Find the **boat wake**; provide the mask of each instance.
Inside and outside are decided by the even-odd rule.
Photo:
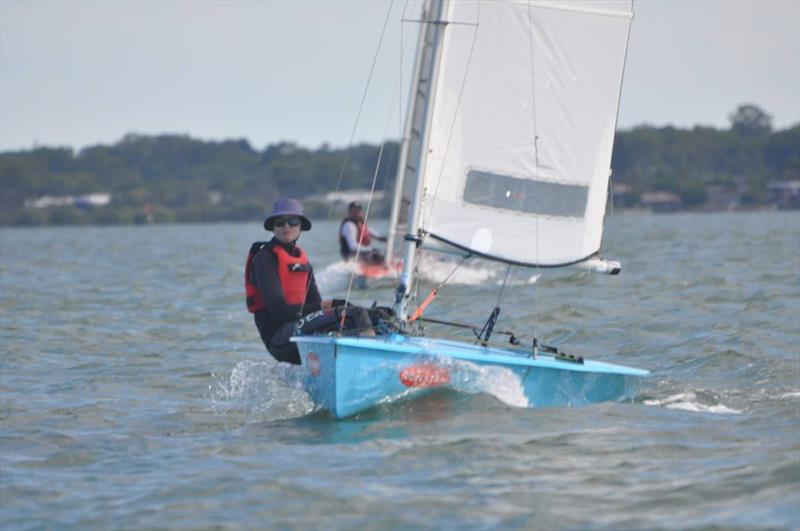
[[[317,284],[324,287],[326,292],[335,293],[345,292],[348,288],[352,275],[358,272],[357,265],[355,262],[338,261],[328,265],[318,273],[315,273]]]
[[[527,273],[521,270],[514,270],[515,275],[505,278],[506,268],[491,262],[478,260],[466,263],[453,271],[459,262],[450,259],[437,257],[425,256],[419,263],[419,278],[424,281],[438,283],[452,274],[447,284],[456,284],[482,286],[488,284],[502,285],[505,280],[507,284],[525,285],[534,284],[538,279],[540,275]]]
[[[491,264],[483,265],[478,264],[469,266],[465,264],[457,269],[453,276],[448,280],[448,284],[458,284],[466,286],[482,286],[488,284],[502,284],[505,273],[503,269]],[[350,283],[350,277],[359,271],[355,263],[339,261],[329,265],[317,274],[317,283],[331,293],[339,293],[347,290]],[[429,258],[419,267],[419,279],[425,282],[439,283],[451,273],[456,266],[455,262],[444,260],[438,260]],[[522,274],[517,271],[517,277],[508,279],[507,284],[527,285],[536,283],[540,275]],[[394,282],[393,278],[387,277],[382,285],[384,286]]]
[[[448,280],[448,284],[456,284],[470,286],[482,286],[488,283],[501,285],[504,279],[505,269],[489,263],[483,264],[479,263],[465,264],[459,267]],[[353,274],[358,273],[357,265],[353,262],[337,261],[327,266],[316,274],[318,285],[325,286],[326,290],[332,293],[343,292],[347,290]],[[438,283],[445,279],[456,267],[457,263],[451,260],[427,258],[419,267],[419,279],[425,282]],[[528,285],[536,283],[540,274],[526,274],[520,271],[516,271],[516,277],[507,279],[507,284]],[[380,287],[392,286],[396,279],[390,276],[381,279]]]

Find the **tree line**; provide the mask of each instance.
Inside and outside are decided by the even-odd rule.
[[[130,134],[111,146],[99,145],[77,150],[61,147],[45,147],[0,153],[0,225],[228,221],[261,220],[275,198],[286,195],[301,197],[341,190],[370,187],[375,176],[377,190],[391,191],[400,147],[396,141],[381,145],[359,144],[347,149],[322,146],[314,150],[285,142],[257,150],[246,140],[203,141],[180,135],[151,136]],[[636,206],[647,192],[664,191],[679,197],[683,208],[701,208],[707,204],[709,186],[735,190],[742,207],[758,207],[770,203],[770,182],[800,180],[800,124],[775,132],[770,117],[755,105],[741,105],[730,116],[730,129],[697,126],[690,129],[644,126],[617,132],[612,163],[614,185],[623,185],[622,201],[628,206]],[[100,192],[112,194],[110,204],[94,206],[79,202],[43,207],[34,201],[45,196],[65,198]],[[327,214],[327,204],[309,202],[310,215]]]

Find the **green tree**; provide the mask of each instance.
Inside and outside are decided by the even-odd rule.
[[[744,104],[737,107],[735,111],[729,115],[732,130],[736,133],[744,137],[755,137],[767,135],[772,132],[772,117],[756,105],[750,104]]]

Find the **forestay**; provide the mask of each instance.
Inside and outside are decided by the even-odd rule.
[[[600,248],[615,127],[632,7],[631,0],[558,2],[530,1],[493,2],[448,2],[443,18],[446,22],[432,102],[427,153],[423,168],[424,190],[420,228],[431,237],[497,260],[523,265],[554,266],[572,264],[596,254]]]

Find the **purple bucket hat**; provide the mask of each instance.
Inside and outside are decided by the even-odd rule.
[[[298,216],[301,220],[301,230],[306,231],[310,230],[312,225],[310,220],[304,216],[302,204],[297,199],[291,198],[282,198],[274,202],[273,207],[273,211],[271,215],[264,220],[264,228],[269,231],[274,230],[274,220],[279,217],[286,216]]]

